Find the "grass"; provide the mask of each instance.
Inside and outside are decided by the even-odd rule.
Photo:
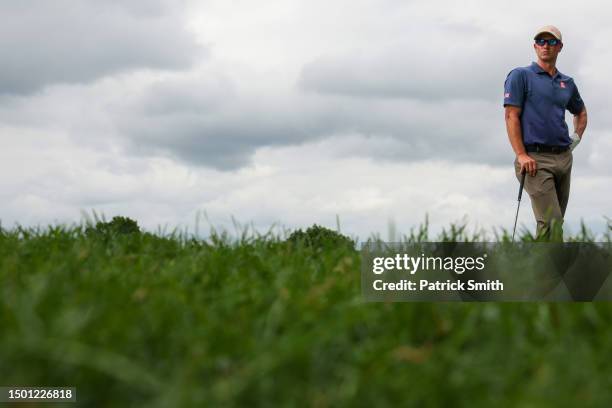
[[[608,406],[612,396],[612,306],[604,303],[554,304],[365,303],[360,295],[360,253],[346,246],[317,247],[285,242],[280,236],[244,234],[236,238],[214,231],[204,242],[182,235],[120,234],[108,239],[85,233],[85,228],[56,226],[43,229],[0,229],[0,385],[76,386],[79,406],[392,406]],[[443,231],[447,240],[479,240],[458,226]],[[410,233],[405,240],[429,239],[426,225]],[[506,231],[496,237],[507,240]]]

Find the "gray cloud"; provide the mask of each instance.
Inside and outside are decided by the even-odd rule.
[[[52,83],[83,83],[108,75],[132,69],[147,68],[175,70],[189,68],[205,51],[184,27],[184,18],[181,14],[182,2],[134,0],[124,1],[76,1],[72,0],[44,1],[26,0],[17,2],[3,2],[0,14],[0,51],[3,61],[0,77],[0,94],[28,94]]]
[[[140,155],[160,154],[173,156],[190,163],[225,170],[233,170],[250,164],[253,152],[262,147],[294,145],[331,137],[359,136],[360,144],[350,144],[341,156],[366,156],[381,160],[404,161],[439,159],[467,162],[474,161],[495,164],[508,159],[508,147],[504,131],[501,105],[479,100],[459,99],[438,102],[390,98],[372,100],[335,95],[306,95],[289,91],[260,93],[238,92],[230,80],[221,76],[208,75],[203,77],[166,80],[153,83],[137,96],[117,105],[111,115],[119,132],[127,137],[129,150]]]
[[[502,93],[504,77],[513,67],[530,64],[530,40],[525,38],[522,48],[516,39],[499,35],[489,36],[474,29],[461,31],[460,27],[451,29],[439,28],[446,34],[421,37],[382,48],[369,47],[358,52],[322,57],[305,65],[301,73],[299,84],[304,90],[325,94],[339,94],[357,97],[408,98],[430,101],[460,99],[480,99],[493,100],[498,99]]]
[[[249,164],[253,153],[260,147],[296,144],[322,137],[342,128],[344,119],[328,112],[328,103],[317,98],[306,98],[293,92],[267,90],[263,93],[251,90],[239,89],[233,81],[213,69],[202,69],[197,75],[189,77],[177,77],[157,81],[145,87],[135,96],[116,101],[109,112],[117,130],[126,137],[130,151],[140,155],[160,154],[173,156],[190,163],[225,170],[232,170]]]

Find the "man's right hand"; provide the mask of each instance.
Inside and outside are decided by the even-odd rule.
[[[521,169],[521,174],[524,170],[525,171],[531,176],[535,176],[537,171],[537,165],[535,160],[526,153],[523,153],[518,155],[517,159]]]

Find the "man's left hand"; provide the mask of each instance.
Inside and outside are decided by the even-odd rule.
[[[570,137],[572,142],[570,146],[570,150],[573,151],[578,144],[580,143],[581,139],[579,135],[575,132]]]

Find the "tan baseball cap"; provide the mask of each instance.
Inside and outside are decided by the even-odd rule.
[[[562,35],[559,29],[556,27],[552,25],[546,25],[537,30],[537,31],[534,37],[535,40],[539,35],[544,33],[548,33],[552,35],[557,39],[562,42]]]

